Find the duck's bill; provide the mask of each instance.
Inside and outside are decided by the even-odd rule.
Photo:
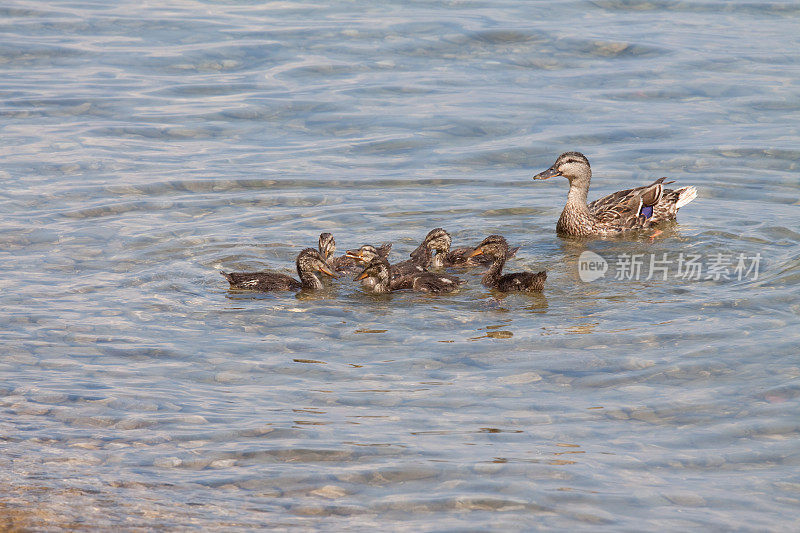
[[[369,276],[366,270],[362,272],[355,278],[354,277],[354,281],[359,281],[364,279]]]
[[[358,262],[363,264],[367,262],[367,259],[361,255],[362,254],[358,251],[347,251],[346,253],[346,257],[356,260]]]
[[[320,265],[318,269],[321,272],[325,274],[334,278],[338,278],[339,277],[337,273],[331,268],[329,266],[321,265]]]
[[[552,167],[534,176],[532,179],[537,180],[544,180],[553,177],[562,175],[554,168]]]
[[[483,253],[483,249],[482,247],[478,247],[470,253],[467,257],[469,258],[484,254]]]

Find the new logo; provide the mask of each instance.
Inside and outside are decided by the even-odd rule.
[[[581,253],[578,259],[578,273],[582,282],[590,282],[603,277],[608,269],[608,263],[604,258],[596,253],[587,250]]]

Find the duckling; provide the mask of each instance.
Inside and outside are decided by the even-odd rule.
[[[527,272],[512,273],[501,275],[508,251],[508,246],[505,238],[499,235],[490,235],[479,244],[471,254],[472,257],[482,255],[492,260],[491,266],[482,279],[482,285],[505,292],[520,291],[542,292],[547,275],[545,270],[537,273]]]
[[[476,248],[463,247],[450,250],[450,246],[452,242],[450,234],[442,228],[437,228],[430,231],[426,238],[430,247],[436,253],[426,266],[435,268],[452,267],[467,267],[491,264],[491,260],[483,256],[471,257],[470,255]],[[513,257],[519,249],[519,246],[508,250],[506,259]]]
[[[306,248],[299,253],[296,262],[296,266],[300,281],[284,274],[269,272],[220,272],[230,283],[231,288],[238,289],[249,289],[259,291],[279,291],[304,289],[309,290],[323,289],[322,283],[315,272],[320,272],[334,278],[338,277],[328,264],[320,253],[312,248]]]
[[[450,249],[451,237],[448,232],[441,228],[435,228],[427,233],[421,244],[415,250],[410,253],[411,261],[425,268],[437,264],[435,258]]]
[[[407,260],[389,266],[391,279],[395,279],[402,276],[424,272],[426,266],[431,262],[432,253],[429,242],[425,239],[415,250],[411,252],[411,258]],[[383,257],[378,250],[371,246],[366,245],[356,250],[351,250],[347,252],[347,256],[354,259],[362,264],[370,264],[375,258]]]
[[[347,256],[360,265],[358,271],[360,272],[375,259],[386,259],[386,256],[382,254],[380,250],[370,245],[362,245],[359,249],[346,251]],[[389,265],[390,278],[397,278],[401,276],[399,270],[393,265]],[[372,285],[376,282],[376,278],[366,278],[361,282],[364,287]],[[415,266],[411,273],[421,272],[422,268],[417,270]]]
[[[354,280],[360,281],[367,291],[378,294],[383,294],[402,289],[411,289],[418,292],[435,293],[455,292],[464,281],[454,276],[429,272],[419,272],[391,279],[389,262],[383,258],[375,258],[367,266]]]
[[[560,155],[554,164],[546,170],[534,176],[533,179],[542,180],[557,176],[563,176],[569,180],[570,186],[567,202],[555,228],[559,234],[570,236],[608,235],[625,231],[651,227],[660,222],[675,219],[678,210],[696,198],[698,192],[693,185],[673,190],[662,187],[674,181],[665,182],[666,178],[661,178],[649,185],[616,192],[587,204],[587,197],[592,173],[588,159],[580,152],[567,152]]]
[[[334,258],[335,248],[335,241],[332,234],[326,232],[319,235],[319,249],[320,253],[334,270],[338,272],[347,272],[352,273],[361,271],[363,267],[359,265],[355,258],[347,254]],[[386,243],[377,248],[370,245],[364,245],[376,252],[379,256],[386,257],[392,248],[392,243]]]
[[[363,245],[358,250],[347,250],[347,256],[362,264],[359,271],[375,259],[381,258],[386,259],[386,256],[382,254],[381,250],[369,245]],[[425,269],[411,260],[409,260],[389,266],[391,277],[393,279],[401,276],[424,272]]]
[[[404,261],[393,265],[392,273],[392,277],[407,275],[423,272],[432,264],[435,250],[437,254],[442,250],[448,249],[450,244],[450,236],[447,232],[440,228],[436,228],[428,233],[419,246],[410,253],[410,259]]]
[[[387,258],[388,254],[388,249],[384,250],[375,247],[370,245],[363,245],[355,250],[349,250],[346,252],[346,256],[362,266],[359,271],[363,270],[364,265],[370,263],[373,259],[381,257]],[[392,247],[389,244],[389,249]]]

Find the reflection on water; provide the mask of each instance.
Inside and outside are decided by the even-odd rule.
[[[791,3],[602,1],[315,5],[187,2],[158,7],[121,2],[105,6],[16,0],[0,9],[0,115],[3,119],[0,275],[3,355],[0,359],[0,529],[212,529],[277,528],[360,529],[615,529],[789,529],[800,498],[796,452],[800,367],[796,358],[800,269],[797,162],[797,6]],[[219,270],[269,269],[294,275],[294,258],[324,230],[334,233],[339,250],[392,241],[391,261],[401,261],[433,227],[446,227],[459,247],[499,232],[520,249],[507,271],[549,271],[543,295],[500,294],[480,286],[481,268],[457,272],[467,283],[455,294],[367,294],[349,277],[329,281],[323,291],[265,294],[229,290]],[[568,149],[586,153],[595,169],[590,199],[666,176],[699,189],[699,195],[665,231],[598,240],[556,238],[555,224],[566,198],[565,182],[534,183],[530,177]],[[709,257],[722,253],[764,257],[757,280],[616,279],[613,258],[636,254],[675,257],[682,253]],[[587,284],[578,274],[579,257],[588,250],[612,262],[608,274]]]

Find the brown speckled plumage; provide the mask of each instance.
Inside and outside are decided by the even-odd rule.
[[[321,272],[330,276],[337,277],[319,252],[311,248],[307,248],[300,252],[296,261],[296,266],[300,282],[288,275],[272,272],[220,272],[229,282],[232,289],[245,289],[259,291],[279,291],[304,289],[309,290],[317,290],[324,287],[315,272]]]
[[[319,252],[325,258],[328,263],[335,271],[345,273],[353,273],[360,272],[363,268],[358,259],[351,255],[350,250],[344,255],[337,257],[333,257],[336,249],[334,237],[331,233],[322,233],[319,237]],[[370,245],[364,245],[359,249],[369,249],[379,256],[383,257],[387,257],[392,247],[392,243],[386,243],[377,248]]]
[[[679,208],[691,202],[697,195],[696,187],[688,186],[673,190],[664,188],[666,178],[661,178],[648,185],[616,192],[587,204],[587,196],[592,174],[588,159],[580,152],[567,152],[559,156],[550,168],[536,175],[533,179],[546,179],[556,176],[564,176],[569,180],[570,186],[567,202],[557,224],[557,232],[562,235],[577,236],[608,235],[630,230],[648,228],[664,221],[675,219]]]
[[[385,259],[388,254],[388,249],[384,255],[381,250],[369,245],[365,245],[356,250],[347,250],[347,257],[352,259],[359,265],[358,272],[362,272],[363,268],[375,259],[381,258]],[[392,279],[402,276],[425,271],[424,267],[418,264],[417,260],[411,259],[394,265],[389,265],[390,275]]]
[[[410,289],[418,292],[435,293],[453,292],[464,282],[460,279],[451,275],[428,272],[418,272],[391,278],[389,262],[382,258],[376,258],[371,261],[363,271],[354,279],[361,282],[365,289],[373,293],[381,294],[403,289]]]
[[[485,266],[492,264],[490,260],[483,255],[469,257],[476,248],[463,247],[450,250],[444,256],[440,266],[449,267],[462,267]],[[519,246],[508,249],[506,259],[514,257],[519,249]]]
[[[508,246],[505,238],[499,235],[490,235],[479,244],[472,253],[475,257],[481,255],[490,259],[492,264],[482,279],[482,285],[505,292],[520,291],[539,292],[543,290],[544,284],[547,277],[545,270],[537,273],[525,272],[502,274],[508,251]]]
[[[481,256],[470,257],[470,254],[474,251],[475,247],[464,247],[451,249],[452,239],[450,234],[442,228],[435,228],[427,234],[422,244],[411,254],[412,258],[416,257],[419,263],[426,268],[467,267],[487,265],[492,262],[485,257]],[[507,259],[515,255],[519,248],[515,247],[508,251]]]
[[[421,244],[416,249],[410,253],[410,259],[389,266],[390,279],[395,279],[404,276],[425,272],[432,260],[433,256],[433,251],[440,245],[437,236],[433,235],[435,230],[428,234]],[[363,247],[358,250],[347,252],[347,256],[352,258],[358,261],[362,264],[368,264],[375,259],[380,257],[376,250]]]

